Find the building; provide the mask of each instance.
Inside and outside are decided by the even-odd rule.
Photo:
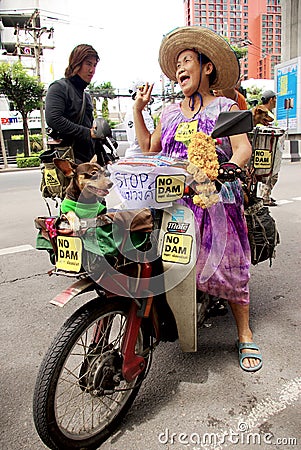
[[[290,142],[290,152],[292,160],[300,161],[301,157],[301,41],[300,37],[301,33],[301,0],[282,0],[283,33],[282,34],[282,54],[281,63],[276,66],[275,71],[275,83],[277,95],[276,113],[279,125],[287,129],[287,135]]]
[[[246,57],[241,60],[241,72],[245,80],[249,78],[260,79],[270,79],[274,78],[274,66],[279,63],[281,58],[281,0],[184,0],[185,18],[186,25],[190,26],[195,25],[205,26],[210,28],[229,39],[230,44],[240,47],[247,47],[248,51]]]

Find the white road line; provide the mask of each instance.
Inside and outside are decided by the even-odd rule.
[[[230,420],[229,428],[221,430],[217,435],[219,438],[216,443],[212,448],[216,450],[222,450],[228,446],[226,442],[231,442],[230,437],[235,435],[236,439],[236,444],[243,441],[243,438],[246,439],[247,435],[251,436],[254,431],[258,430],[259,426],[265,423],[269,419],[284,410],[291,405],[295,404],[300,399],[301,393],[301,377],[298,377],[285,383],[280,391],[274,394],[274,398],[271,396],[264,398],[255,405],[247,415],[241,415]],[[271,439],[273,435],[267,432],[264,436],[268,439],[267,444],[272,444]],[[260,438],[259,433],[255,433],[258,438]],[[275,439],[281,436],[275,436]]]
[[[301,197],[296,197],[292,198],[292,200],[294,200],[301,201]]]
[[[0,256],[14,253],[22,252],[30,250],[35,250],[33,249],[35,248],[30,245],[19,245],[21,246],[10,247],[2,249],[0,249]]]
[[[278,201],[278,200],[276,201],[277,205],[282,205],[290,203],[293,203],[293,200],[280,200]]]

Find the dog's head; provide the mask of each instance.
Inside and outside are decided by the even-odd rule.
[[[274,120],[269,114],[269,112],[268,108],[264,105],[257,105],[252,111],[253,116],[253,120],[254,126],[261,124],[266,126]]]
[[[87,199],[102,198],[109,194],[109,190],[113,184],[110,180],[105,169],[98,164],[93,162],[89,162],[78,164],[78,165],[68,160],[58,158],[54,158],[53,162],[57,168],[61,170],[66,177],[71,179],[66,192],[68,197],[76,201],[80,198]]]

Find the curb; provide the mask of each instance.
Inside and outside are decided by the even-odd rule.
[[[26,171],[41,170],[41,168],[39,167],[29,167],[25,168],[9,167],[8,168],[0,167],[0,174],[2,173],[13,172]]]

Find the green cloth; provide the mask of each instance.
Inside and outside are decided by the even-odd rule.
[[[90,228],[81,237],[85,250],[101,256],[109,255],[112,256],[116,256],[124,238],[124,233],[127,231],[120,228],[115,224],[110,224],[95,228]],[[104,205],[98,202],[91,204],[86,204],[78,202],[65,198],[61,205],[61,212],[64,214],[71,210],[81,219],[90,218],[95,218],[106,210]],[[122,251],[127,252],[135,248],[139,248],[148,240],[148,234],[137,232],[129,233]]]
[[[120,228],[115,223],[95,228],[89,228],[85,234],[81,237],[85,250],[101,256],[107,256],[105,255],[115,256],[118,254],[118,250],[121,246],[124,239],[124,233],[127,233],[127,237],[122,248],[122,253],[127,254],[130,250],[139,249],[143,244],[147,242],[149,234],[140,232],[129,232]]]
[[[69,211],[73,211],[80,219],[89,218],[93,218],[102,213],[103,213],[106,208],[102,203],[98,202],[97,202],[90,204],[86,204],[78,202],[65,198],[62,203],[61,206],[61,213],[65,214]]]
[[[95,228],[88,228],[84,235],[81,235],[82,242],[85,250],[100,256],[115,256],[118,254],[118,250],[123,242],[125,233],[128,233],[121,251],[125,253],[135,249],[138,249],[147,242],[149,235],[148,233],[136,232],[130,232],[120,227],[117,224],[114,223]],[[73,201],[68,199],[64,199],[61,205],[61,213],[65,214],[72,209],[80,219],[89,218],[95,218],[107,208],[104,205],[98,202],[91,204],[85,204]],[[46,239],[39,232],[37,237],[36,248],[51,251],[52,247],[51,243]]]

